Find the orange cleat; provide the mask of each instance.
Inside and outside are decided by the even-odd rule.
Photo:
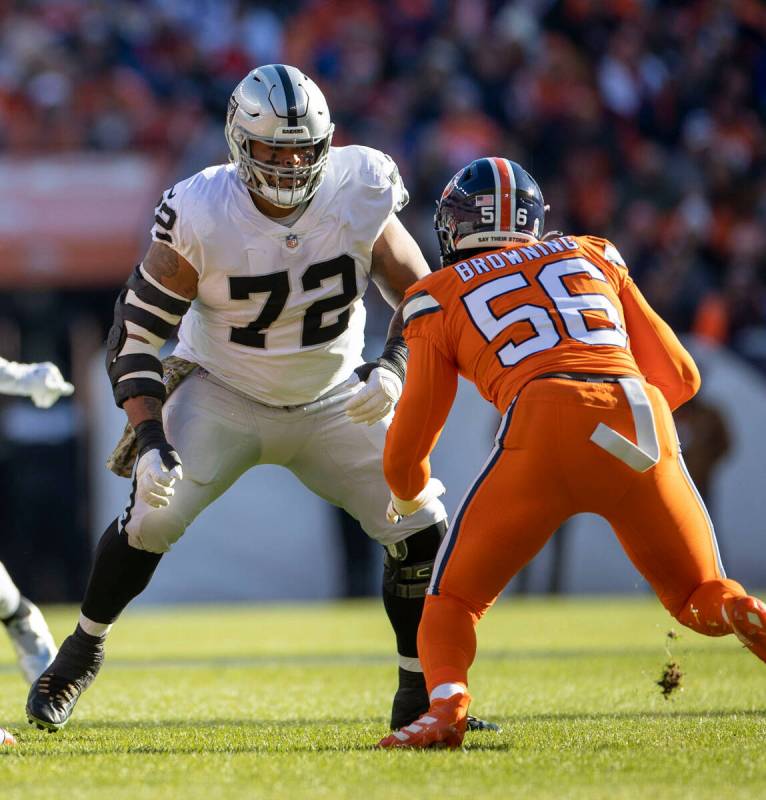
[[[723,616],[725,620],[729,622],[733,631],[743,644],[760,659],[766,663],[766,605],[757,598],[750,596],[737,596],[724,600]]]
[[[385,737],[377,743],[377,748],[415,748],[419,749],[443,747],[455,750],[461,746],[467,724],[467,713],[471,698],[467,693],[459,693],[448,698],[433,700],[428,711],[409,725]]]

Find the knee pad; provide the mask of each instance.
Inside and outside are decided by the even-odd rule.
[[[447,529],[446,521],[441,521],[421,530],[394,544],[387,545],[384,563],[383,585],[384,591],[397,597],[408,599],[425,597],[432,576],[435,557]]]
[[[136,549],[158,554],[168,552],[172,546],[183,534],[187,526],[186,520],[172,510],[172,505],[166,508],[156,509],[137,503],[129,512],[120,519],[120,528],[127,535],[129,544]]]

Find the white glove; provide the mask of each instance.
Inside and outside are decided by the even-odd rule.
[[[398,375],[385,367],[378,366],[371,371],[363,388],[352,397],[345,405],[345,410],[352,422],[372,425],[385,417],[391,412],[401,396],[402,390],[402,382]]]
[[[136,473],[136,489],[137,497],[150,506],[156,508],[167,507],[175,491],[174,486],[176,480],[182,480],[183,476],[180,458],[174,450],[168,449],[163,452],[156,448],[147,451],[139,458]]]
[[[424,489],[412,500],[403,500],[391,493],[391,499],[388,505],[386,516],[389,523],[396,524],[404,517],[411,516],[423,508],[431,501],[444,494],[446,490],[443,484],[439,479],[431,478]]]
[[[63,378],[57,366],[50,362],[22,364],[0,360],[0,392],[7,394],[30,396],[35,405],[40,408],[47,408],[51,406],[62,396],[71,395],[74,391],[74,386]]]

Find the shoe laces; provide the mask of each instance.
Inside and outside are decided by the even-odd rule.
[[[64,703],[68,704],[77,698],[80,692],[77,681],[65,678],[54,674],[44,673],[39,679],[37,685],[37,689],[40,694],[47,695],[53,702],[60,705]]]

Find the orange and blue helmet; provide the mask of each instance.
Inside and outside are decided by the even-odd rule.
[[[533,177],[516,162],[497,157],[484,157],[473,161],[457,173],[446,186],[437,204],[434,225],[439,241],[442,267],[454,263],[464,257],[467,250],[479,252],[499,248],[505,245],[522,241],[533,241],[542,238],[547,207],[540,189]]]

